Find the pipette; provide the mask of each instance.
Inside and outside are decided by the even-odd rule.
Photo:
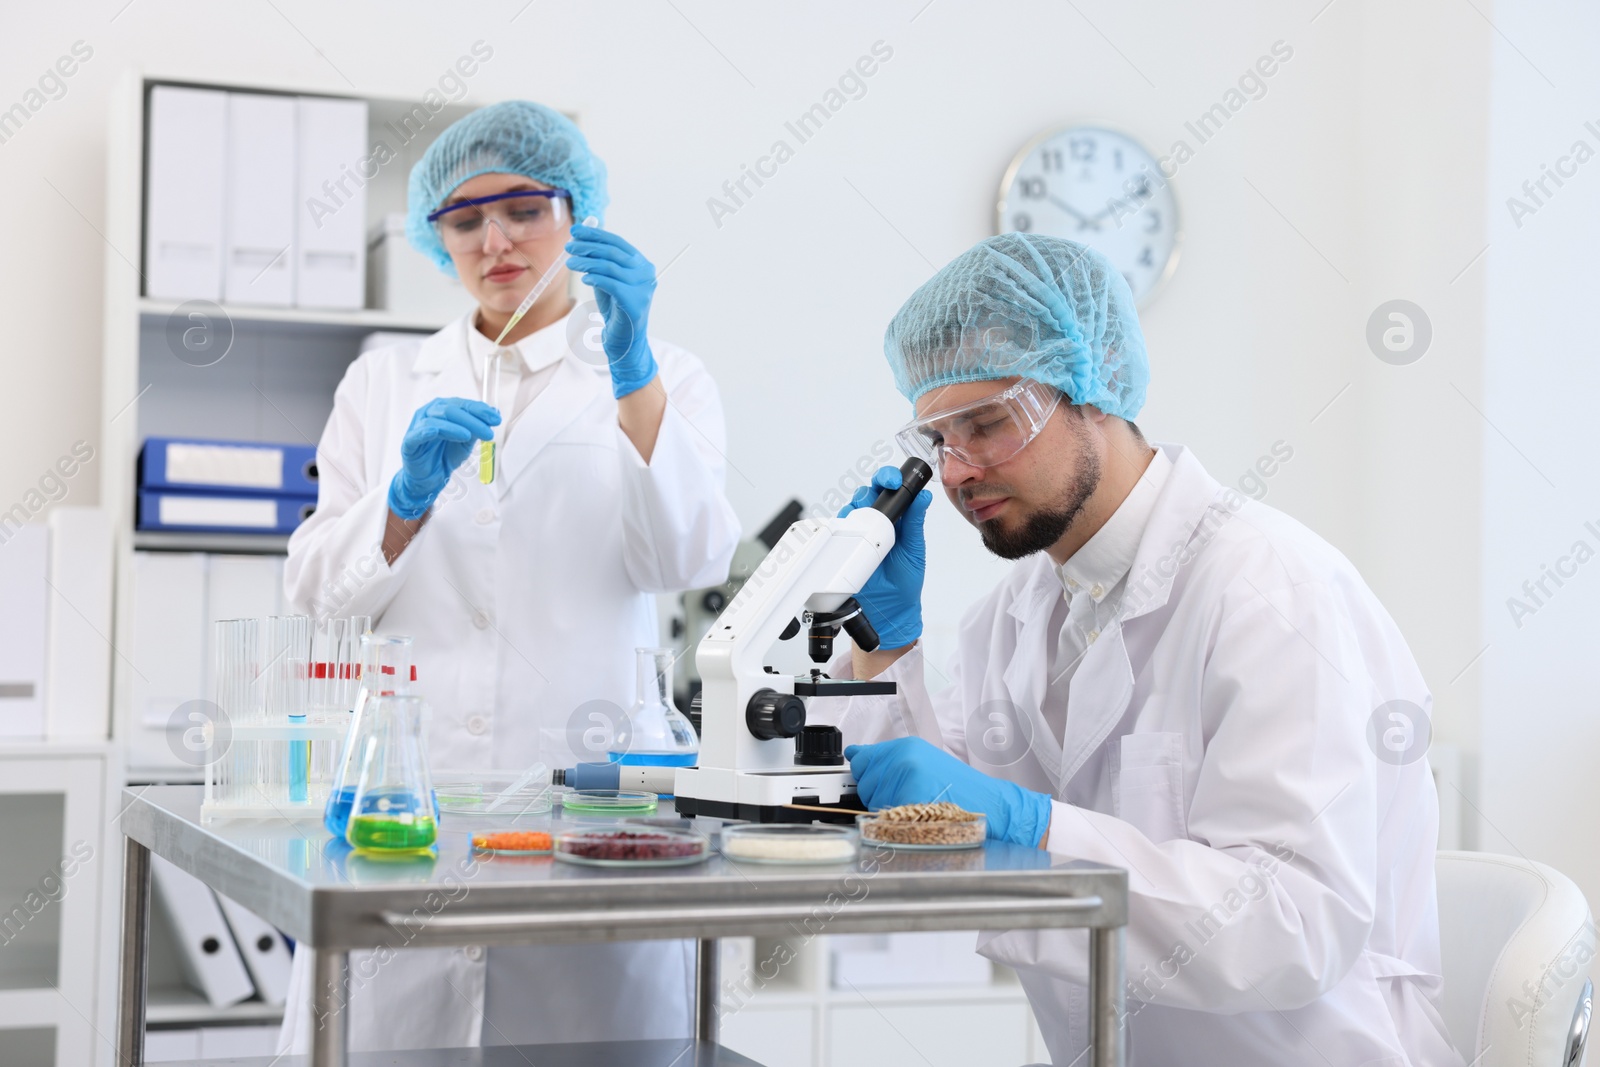
[[[536,762],[491,801],[484,810],[488,812],[494,812],[532,783],[534,779],[546,773],[549,768],[542,762]],[[543,794],[548,794],[550,788],[546,787]]]
[[[498,381],[498,361],[501,351],[500,347],[505,338],[553,281],[556,275],[565,265],[569,257],[564,247],[559,254],[520,303],[494,342],[494,346],[485,359],[484,378],[481,391],[481,401],[497,407]],[[495,472],[495,445],[492,439],[480,443],[479,476],[481,484],[492,484]],[[598,218],[591,216],[584,219],[584,226],[598,226]],[[491,378],[495,381],[491,387]]]

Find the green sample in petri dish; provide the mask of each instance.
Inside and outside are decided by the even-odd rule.
[[[658,807],[658,797],[655,793],[610,789],[570,790],[562,795],[561,802],[565,811],[577,814],[616,816],[625,816],[654,814]]]
[[[434,818],[426,815],[418,816],[405,813],[397,816],[365,814],[354,816],[350,821],[346,839],[357,849],[384,851],[418,851],[430,848],[437,840],[437,829]]]

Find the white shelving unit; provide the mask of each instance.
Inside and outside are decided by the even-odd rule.
[[[132,547],[134,551],[176,551],[218,554],[241,554],[286,555],[289,536],[210,533],[191,533],[172,531],[135,531],[132,535]]]
[[[334,311],[315,309],[262,307],[230,305],[223,307],[235,325],[268,327],[275,324],[296,325],[352,332],[360,336],[376,331],[434,332],[445,324],[441,321],[420,319],[377,309]],[[141,316],[163,319],[177,312],[184,302],[139,297],[138,310]]]
[[[0,823],[4,836],[5,861],[0,866],[0,1061],[11,1067],[47,1067],[112,1063],[112,1053],[100,1035],[113,1032],[117,909],[122,839],[115,825],[115,794],[122,776],[114,747],[104,742],[0,745]]]
[[[200,559],[284,555],[288,542],[284,536],[135,532],[136,464],[141,443],[148,436],[179,436],[315,444],[332,407],[333,392],[366,336],[375,332],[430,333],[445,321],[375,309],[335,310],[214,304],[205,309],[212,329],[229,331],[232,343],[221,360],[202,368],[182,359],[171,338],[190,324],[184,302],[145,296],[143,277],[146,117],[150,88],[163,84],[274,94],[334,95],[310,86],[209,82],[203,85],[181,75],[134,71],[116,87],[108,130],[106,239],[113,252],[106,257],[103,369],[104,440],[100,452],[101,502],[112,518],[115,537],[115,612],[112,641],[124,654],[115,659],[112,683],[112,734],[124,744],[129,773],[144,781],[193,779],[192,768],[166,756],[165,719],[182,701],[208,698],[204,685],[183,684],[184,691],[149,683],[137,663],[135,553],[186,553]],[[370,230],[386,213],[403,210],[409,168],[435,136],[474,105],[456,102],[429,116],[409,142],[400,143],[395,130],[417,101],[364,97],[369,109],[369,143],[382,138],[395,153],[366,184],[366,226]]]
[[[160,83],[277,94],[334,95],[313,86],[206,82],[167,72],[132,72],[115,88],[108,131],[103,367],[103,443],[98,454],[102,505],[111,516],[115,537],[112,706],[112,740],[103,753],[119,756],[113,777],[100,784],[114,798],[126,784],[200,781],[200,770],[167,756],[165,713],[184,701],[210,697],[203,680],[184,693],[149,685],[141,668],[141,649],[157,656],[162,643],[199,640],[202,665],[208,626],[181,634],[135,635],[137,555],[199,560],[213,583],[224,570],[235,587],[254,565],[286,554],[287,536],[135,532],[136,464],[141,442],[152,435],[315,444],[331,409],[334,390],[367,335],[376,332],[432,333],[446,321],[373,309],[339,311],[230,305],[207,308],[215,327],[230,330],[233,344],[213,366],[197,367],[178,358],[169,339],[169,324],[189,325],[182,301],[148,298],[143,281],[146,116],[149,88]],[[416,100],[365,97],[369,112],[369,144],[382,135],[396,153],[367,184],[366,228],[370,231],[385,213],[403,210],[409,168],[436,135],[476,105],[456,102],[429,116],[421,132],[402,146],[389,126],[419,106]],[[277,1024],[282,1010],[254,999],[225,1009],[212,1008],[174,972],[153,968],[148,1017],[152,1030]],[[97,1038],[98,1050],[62,1029],[53,1060],[35,1036],[14,1029],[23,1020],[53,1020],[52,1011],[35,1010],[41,992],[0,990],[0,1038],[0,1062],[6,1064],[111,1065],[112,1051]],[[105,926],[74,923],[60,950],[63,969],[84,966],[89,980],[101,980],[106,996],[115,996],[116,911]],[[121,837],[112,829],[106,831],[120,871]],[[271,576],[258,568],[256,584],[271,584]],[[112,1034],[109,1013],[97,1026]],[[160,596],[164,590],[146,587],[144,596]],[[111,905],[121,883],[112,877]],[[153,963],[163,951],[152,944]]]
[[[929,1067],[966,1067],[980,1063],[1016,1067],[1049,1059],[1022,987],[1011,970],[995,964],[989,983],[935,987],[853,989],[836,987],[830,972],[830,940],[825,934],[805,942],[789,941],[784,951],[774,939],[735,939],[724,948],[721,1042],[769,1067],[877,1067],[882,1064],[925,1064]],[[768,961],[785,961],[779,968]]]

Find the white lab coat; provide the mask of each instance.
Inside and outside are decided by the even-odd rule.
[[[1219,485],[1187,450],[1163,446],[1176,465],[1145,527],[1116,624],[1088,646],[1070,686],[1063,744],[1039,715],[1062,586],[1046,555],[1029,558],[964,617],[949,688],[929,694],[920,653],[910,652],[881,677],[902,684],[896,697],[856,698],[836,713],[849,744],[920,734],[987,772],[1054,796],[1049,851],[1127,868],[1131,887],[1127,955],[1130,1066],[1312,1064],[1459,1067],[1436,1007],[1441,986],[1434,862],[1438,813],[1428,762],[1380,763],[1368,739],[1368,721],[1379,706],[1397,698],[1430,709],[1431,694],[1394,623],[1345,557],[1293,519]],[[1056,1065],[1073,1064],[1085,1045],[1087,939],[1083,931],[1012,931],[980,935],[979,951],[1018,970]],[[1005,744],[1004,731],[1021,727],[1034,741],[1020,759]],[[986,730],[995,744],[1016,761],[1000,767],[984,761]]]
[[[478,483],[475,457],[458,469],[416,538],[390,567],[380,551],[389,482],[400,466],[400,443],[415,411],[433,397],[478,396],[467,354],[465,318],[425,339],[366,352],[346,372],[319,447],[320,492],[317,511],[291,538],[284,585],[298,611],[372,615],[375,631],[413,635],[419,690],[431,708],[429,759],[432,768],[524,768],[536,761],[569,767],[576,757],[568,743],[570,716],[584,703],[601,699],[627,709],[635,695],[635,649],[660,643],[653,595],[724,581],[738,537],[738,523],[724,494],[724,424],[717,388],[699,360],[679,347],[651,339],[669,401],[648,466],[620,429],[608,372],[564,351],[550,381],[510,428],[497,450],[498,476],[489,487]],[[683,941],[539,948],[406,950],[351,995],[351,1048],[373,1049],[678,1036],[691,1032],[692,947]],[[299,953],[282,1044],[306,1049],[309,970]],[[562,320],[523,343],[565,345],[567,323]],[[371,969],[352,953],[352,972]]]

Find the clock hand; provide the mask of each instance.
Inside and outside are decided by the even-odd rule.
[[[1109,216],[1112,212],[1125,205],[1129,206],[1128,214],[1137,214],[1153,195],[1153,190],[1141,196],[1136,196],[1126,200],[1117,198],[1108,198],[1107,206],[1103,211],[1099,212],[1088,221],[1097,223],[1101,219]],[[1100,228],[1096,224],[1096,229]]]
[[[1092,221],[1096,222],[1110,215],[1110,214],[1125,203],[1119,198],[1108,198],[1107,207],[1102,211],[1095,214]]]
[[[1100,229],[1093,219],[1088,218],[1061,199],[1053,195],[1047,195],[1046,199],[1060,209],[1078,219],[1080,229],[1089,228]]]

